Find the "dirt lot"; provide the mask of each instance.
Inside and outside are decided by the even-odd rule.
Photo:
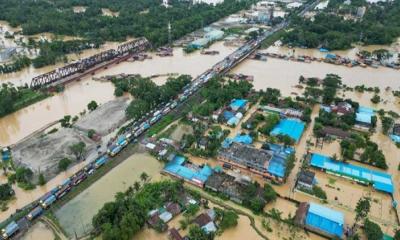
[[[95,143],[74,129],[63,128],[52,134],[47,134],[39,133],[17,144],[12,150],[13,159],[16,166],[22,166],[29,167],[36,175],[40,172],[44,174],[46,178],[50,178],[56,175],[58,171],[58,164],[59,160],[66,157],[72,160],[76,164],[75,157],[68,147],[83,140],[86,145],[86,154],[95,150]]]
[[[77,121],[77,123],[73,126],[76,128],[83,131],[87,131],[91,129],[95,130],[98,134],[102,135],[106,135],[122,124],[126,119],[125,114],[125,110],[128,105],[128,98],[120,98],[106,103],[101,105],[95,110],[87,114]]]

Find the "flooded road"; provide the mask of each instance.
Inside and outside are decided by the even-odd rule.
[[[159,173],[162,168],[162,164],[159,161],[147,154],[135,154],[126,160],[108,173],[61,208],[55,214],[60,224],[70,237],[75,235],[75,233],[79,236],[91,230],[91,226],[92,218],[105,203],[114,200],[114,197],[117,192],[124,191],[136,181],[140,181],[140,173],[145,172],[150,176],[152,180],[158,180],[161,176]]]
[[[8,208],[6,211],[0,212],[0,222],[6,219],[12,214],[14,214],[16,209],[20,209],[26,205],[36,200],[48,192],[53,189],[66,179],[71,176],[76,172],[87,164],[86,162],[82,162],[70,168],[66,171],[59,174],[46,183],[44,186],[37,186],[34,190],[26,191],[18,187],[14,183],[13,188],[17,197],[17,198],[11,201],[7,204]],[[1,184],[7,183],[7,179],[1,171],[0,180]]]
[[[210,49],[220,51],[220,55],[201,55],[199,51],[188,55],[183,53],[181,48],[175,49],[173,57],[159,57],[152,54],[153,59],[143,61],[131,62],[124,62],[113,66],[100,72],[93,76],[87,76],[80,81],[68,84],[63,92],[52,97],[46,99],[0,119],[0,145],[8,145],[13,144],[44,126],[61,118],[66,115],[76,115],[86,109],[88,103],[92,100],[94,100],[101,104],[114,99],[114,88],[111,82],[101,82],[93,81],[92,78],[123,73],[132,74],[140,74],[144,76],[150,76],[156,74],[178,73],[191,75],[195,77],[232,52],[234,48],[224,46],[222,41],[211,46]],[[167,78],[157,78],[153,80],[158,84],[163,84]],[[10,79],[10,81],[19,81],[15,80]]]

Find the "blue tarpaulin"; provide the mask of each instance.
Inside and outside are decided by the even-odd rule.
[[[286,135],[290,137],[297,142],[299,141],[301,137],[305,127],[305,125],[302,121],[295,119],[283,119],[278,123],[270,133],[273,136],[281,135]]]
[[[305,220],[306,224],[312,227],[323,231],[335,236],[342,237],[343,233],[344,217],[343,213],[336,211],[331,209],[314,203],[310,203],[310,206]]]
[[[247,134],[245,135],[241,135],[239,134],[234,137],[233,142],[246,144],[249,145],[247,144],[252,144],[253,140],[251,136]]]
[[[310,162],[311,166],[315,167],[336,173],[342,175],[354,178],[355,179],[372,183],[372,185],[375,189],[392,194],[394,190],[392,180],[390,175],[386,173],[377,171],[354,165],[346,163],[335,161],[328,157],[323,155],[314,153],[311,158]]]
[[[285,175],[287,157],[291,154],[294,153],[294,149],[291,147],[286,147],[286,148],[282,146],[281,145],[268,143],[269,149],[271,151],[274,153],[272,158],[269,163],[268,168],[268,172],[273,175],[283,178]]]
[[[226,121],[227,121],[233,117],[234,117],[234,113],[233,113],[229,111],[225,111],[223,112],[223,116],[225,120]]]
[[[231,101],[230,107],[235,111],[236,111],[240,109],[245,107],[247,103],[247,100],[243,99],[235,99]]]
[[[193,181],[195,179],[204,183],[212,173],[213,172],[212,168],[207,165],[203,167],[198,169],[194,168],[189,168],[183,165],[186,161],[185,157],[181,156],[176,156],[175,158],[164,167],[164,171],[168,172],[174,175],[177,175],[187,180]]]

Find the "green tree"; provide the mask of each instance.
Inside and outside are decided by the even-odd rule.
[[[189,239],[202,240],[210,240],[214,239],[214,235],[212,234],[208,234],[202,229],[199,226],[195,225],[191,225],[189,229],[189,233],[188,235]]]
[[[97,109],[98,105],[96,101],[92,100],[87,106],[88,110],[91,111],[95,111],[93,110]]]
[[[77,143],[72,145],[69,147],[71,152],[75,155],[77,161],[81,160],[82,157],[85,151],[86,145],[84,142],[81,141]]]
[[[60,171],[64,171],[68,169],[68,167],[71,163],[71,160],[67,158],[64,158],[60,160],[58,164],[58,168]]]
[[[147,182],[147,181],[149,178],[148,174],[146,172],[142,172],[140,176],[141,181],[143,182]]]
[[[7,184],[1,184],[0,187],[0,200],[2,201],[6,201],[12,198],[15,194],[14,190],[12,189],[11,185],[6,183]]]
[[[226,210],[228,211],[223,211],[223,215],[221,220],[219,224],[220,229],[223,231],[226,229],[231,228],[237,226],[239,217],[236,212],[235,212],[231,210]]]
[[[265,182],[264,187],[263,191],[264,189],[263,195],[264,199],[267,203],[275,201],[277,198],[277,194],[270,184],[266,183]]]
[[[371,221],[367,218],[366,217],[364,224],[364,231],[368,240],[382,240],[383,238],[383,233],[379,225]]]
[[[42,186],[46,184],[46,180],[43,174],[41,173],[40,172],[38,179],[38,183],[41,187]]]

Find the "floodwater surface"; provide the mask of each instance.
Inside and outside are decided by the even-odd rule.
[[[159,161],[147,154],[135,154],[130,157],[120,164],[81,193],[55,212],[55,214],[61,226],[69,236],[73,236],[77,233],[77,237],[89,232],[92,228],[91,222],[93,217],[102,207],[106,202],[114,201],[114,197],[117,192],[124,191],[136,181],[140,181],[140,177],[141,173],[146,172],[154,181],[160,178],[159,172],[161,171],[162,165]]]

